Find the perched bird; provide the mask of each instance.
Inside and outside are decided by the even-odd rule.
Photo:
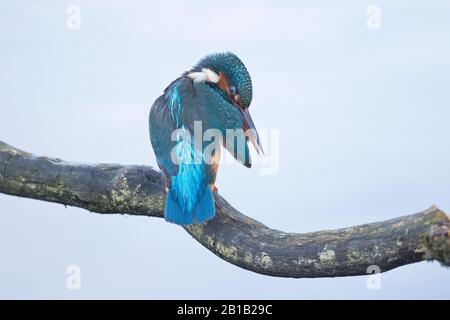
[[[149,118],[150,138],[158,165],[163,172],[165,187],[167,193],[164,214],[166,221],[182,225],[204,222],[214,217],[215,211],[213,192],[218,190],[215,185],[221,148],[225,147],[238,161],[248,167],[252,166],[247,142],[251,141],[258,153],[262,151],[258,135],[248,109],[252,99],[252,85],[250,76],[244,64],[235,54],[227,52],[208,55],[170,84],[152,106]],[[214,141],[206,136],[209,129],[215,129]],[[230,140],[230,131],[235,135]],[[199,131],[201,136],[199,141],[198,135]]]

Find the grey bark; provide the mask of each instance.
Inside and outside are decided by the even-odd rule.
[[[205,247],[221,258],[244,269],[271,276],[299,278],[330,277],[365,275],[369,266],[376,265],[383,272],[400,266],[425,260],[436,260],[447,266],[450,265],[450,221],[447,215],[434,206],[424,211],[386,221],[367,224],[336,230],[330,230],[307,233],[288,233],[271,229],[237,211],[221,195],[216,195],[217,216],[209,222],[185,227],[185,230]],[[163,217],[164,197],[160,172],[148,166],[130,166],[111,164],[82,164],[68,163],[58,159],[36,156],[0,142],[0,193],[48,201],[82,208],[102,214],[114,213],[158,217]]]

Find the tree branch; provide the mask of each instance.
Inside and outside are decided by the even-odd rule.
[[[214,219],[206,223],[185,227],[186,231],[210,251],[225,260],[240,267],[262,274],[283,277],[303,278],[349,276],[367,274],[367,268],[371,265],[377,265],[382,272],[404,265],[425,260],[438,260],[444,265],[450,265],[450,222],[448,216],[436,207],[414,214],[386,221],[362,225],[343,229],[300,234],[283,232],[271,229],[237,211],[222,196],[216,195],[217,214]],[[93,165],[68,163],[58,159],[35,156],[0,142],[0,192],[7,194],[59,203],[78,207],[99,213],[117,213],[157,217],[163,217],[164,197],[160,172],[146,166],[126,166],[110,164],[99,164]]]

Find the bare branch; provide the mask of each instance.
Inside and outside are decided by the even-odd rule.
[[[434,206],[427,210],[414,214],[386,221],[362,225],[343,229],[300,234],[283,232],[271,229],[237,211],[220,196],[216,196],[217,216],[207,223],[185,227],[187,231],[206,248],[223,259],[240,267],[262,274],[274,276],[299,278],[328,277],[364,275],[370,265],[377,265],[382,272],[404,265],[425,260],[438,260],[444,265],[450,265],[450,221],[446,214]],[[0,142],[0,192],[7,194],[54,202],[78,207],[99,213],[114,213],[158,217],[163,217],[164,196],[160,173],[152,168],[145,166],[126,166],[110,164],[99,164],[93,165],[68,163],[61,160],[44,157],[37,157]]]

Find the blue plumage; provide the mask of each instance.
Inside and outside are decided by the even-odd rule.
[[[183,135],[178,134],[177,140],[177,144],[174,150],[178,164],[178,174],[172,177],[171,182],[166,200],[165,215],[166,220],[178,224],[190,224],[196,222],[202,222],[210,219],[214,216],[215,210],[212,192],[208,184],[207,170],[206,165],[203,160],[204,157],[201,151],[195,149],[193,143],[182,139]],[[194,161],[198,157],[203,161]],[[187,130],[182,126],[181,131]]]
[[[201,134],[210,129],[216,129],[220,131],[225,139],[227,129],[245,129],[245,119],[243,115],[251,100],[251,82],[249,74],[240,60],[234,55],[230,53],[211,55],[201,60],[191,71],[184,74],[169,85],[161,96],[156,100],[151,109],[149,119],[151,143],[155,152],[158,164],[163,173],[167,193],[164,214],[167,221],[182,225],[205,222],[215,216],[215,208],[213,192],[218,165],[206,161],[205,150],[210,141],[194,141],[194,128],[197,123],[201,122]],[[239,137],[244,142],[242,151],[234,150],[237,141],[226,147],[238,161],[249,167],[251,166],[250,155],[244,134]],[[224,145],[225,140],[214,141],[217,146]],[[233,86],[233,96],[230,95],[229,86]],[[204,68],[208,68],[210,73],[206,72]],[[200,77],[200,81],[192,75]],[[239,93],[243,94],[241,100]]]

